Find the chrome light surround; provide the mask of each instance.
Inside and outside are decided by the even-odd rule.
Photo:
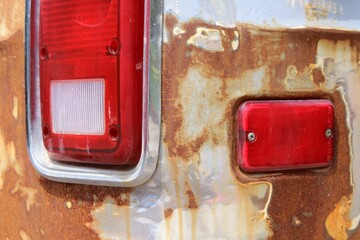
[[[162,37],[163,5],[162,1],[149,0],[145,0],[145,20],[144,43],[144,61],[143,108],[142,131],[142,151],[140,161],[134,168],[125,170],[104,168],[94,165],[74,165],[55,161],[50,159],[43,143],[42,138],[40,106],[39,58],[37,55],[31,56],[31,46],[37,46],[39,42],[38,35],[32,36],[31,29],[31,14],[39,15],[39,9],[35,9],[32,1],[28,0],[26,3],[26,12],[25,25],[26,29],[25,38],[25,58],[26,96],[27,144],[32,164],[37,171],[44,177],[54,181],[81,184],[121,187],[132,187],[140,185],[144,183],[151,178],[156,169],[159,154],[160,138],[161,112],[161,59]],[[39,18],[35,18],[35,31],[39,29]],[[38,3],[40,0],[33,0]]]

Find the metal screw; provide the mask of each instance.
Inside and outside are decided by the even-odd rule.
[[[256,136],[254,132],[250,132],[250,134],[249,132],[247,138],[249,142],[254,142],[256,138]]]
[[[325,133],[325,134],[327,138],[331,138],[333,135],[332,130],[331,129],[327,129]]]

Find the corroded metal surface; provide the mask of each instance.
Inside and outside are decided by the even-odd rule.
[[[359,187],[360,128],[358,94],[360,90],[360,77],[359,62],[360,34],[356,32],[310,28],[306,29],[291,29],[257,24],[241,23],[241,11],[236,12],[239,1],[199,1],[195,3],[204,7],[204,15],[197,19],[183,18],[181,13],[176,10],[166,12],[163,56],[162,145],[158,168],[153,178],[145,185],[132,189],[106,188],[55,183],[41,178],[31,166],[26,148],[24,78],[24,16],[11,11],[25,11],[22,1],[0,3],[0,31],[0,156],[0,239],[159,239],[342,239],[359,237],[360,202]],[[332,100],[335,106],[336,140],[334,164],[328,169],[289,172],[285,174],[259,175],[247,175],[238,170],[236,160],[234,113],[242,101],[249,99],[286,99],[324,98]],[[303,13],[311,19],[325,18],[323,5],[308,7],[303,6]],[[182,9],[186,1],[176,1],[178,9]],[[219,3],[219,10],[212,7],[211,2]],[[173,1],[167,0],[166,5],[169,10]]]

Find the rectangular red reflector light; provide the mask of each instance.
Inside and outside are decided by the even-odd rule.
[[[237,153],[238,163],[241,169],[248,172],[260,172],[284,170],[309,168],[326,167],[331,163],[333,152],[334,110],[331,102],[327,100],[282,100],[280,101],[249,101],[242,104],[239,108],[237,114]]]

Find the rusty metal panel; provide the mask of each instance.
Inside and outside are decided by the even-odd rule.
[[[360,50],[359,17],[352,12],[359,7],[357,2],[326,0],[285,1],[199,0],[165,0],[162,99],[162,132],[161,155],[156,173],[150,181],[137,188],[109,188],[56,183],[41,178],[31,166],[26,149],[24,75],[24,2],[3,0],[0,4],[0,126],[0,239],[53,239],[55,235],[60,239],[336,239],[359,238],[360,202],[360,173],[360,121],[358,117],[360,110],[359,98],[360,86],[359,54]],[[335,140],[334,164],[327,169],[298,171],[267,175],[248,175],[239,170],[236,162],[235,111],[242,102],[249,99],[301,99],[319,98],[332,100],[335,110]]]

